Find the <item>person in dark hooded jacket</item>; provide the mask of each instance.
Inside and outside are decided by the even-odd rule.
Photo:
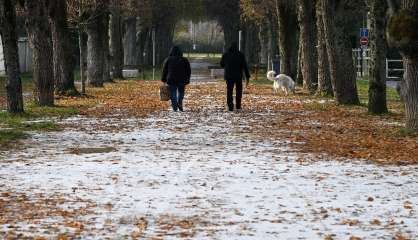
[[[183,111],[183,101],[185,93],[185,86],[190,83],[191,71],[190,64],[188,60],[184,57],[182,52],[180,48],[175,45],[171,50],[168,58],[165,60],[163,68],[162,79],[163,82],[168,84],[170,88],[171,101],[173,110],[178,112],[178,110]]]
[[[247,62],[244,54],[240,52],[238,48],[238,43],[234,42],[226,53],[222,56],[221,65],[225,70],[224,77],[226,81],[227,85],[227,103],[229,112],[234,110],[233,94],[234,86],[236,86],[236,107],[237,111],[241,111],[241,103],[243,87],[243,77],[244,72],[247,80],[247,85],[250,78],[250,74],[248,68]]]

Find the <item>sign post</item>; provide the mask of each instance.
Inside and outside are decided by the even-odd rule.
[[[367,46],[369,43],[369,29],[367,28],[360,28],[360,45],[363,46]]]
[[[369,29],[367,28],[361,28],[360,31],[360,37],[361,53],[360,51],[361,57],[361,64],[360,62],[361,68],[361,76],[362,78],[364,74],[363,73],[365,67],[363,67],[364,63],[364,60],[365,54],[367,51],[367,47],[369,43]]]
[[[367,37],[361,37],[360,40],[360,45],[363,46],[367,46],[369,43],[369,38]]]

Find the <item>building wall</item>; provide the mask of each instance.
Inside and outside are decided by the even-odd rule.
[[[30,72],[32,71],[32,50],[30,47],[29,42],[27,38],[19,38],[18,42],[19,56],[20,71],[23,73]]]
[[[20,38],[18,42],[19,54],[20,71],[23,73],[30,72],[32,71],[32,51],[29,45],[27,38]],[[5,73],[5,69],[3,51],[2,43],[0,37],[0,74],[2,77]]]

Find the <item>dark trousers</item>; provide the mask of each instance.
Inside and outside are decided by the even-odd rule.
[[[236,89],[236,109],[241,109],[241,102],[242,98],[243,84],[242,80],[227,80],[227,103],[229,112],[234,110],[233,94],[234,86]]]
[[[173,110],[176,111],[178,110],[179,106],[181,107],[182,105],[185,93],[185,86],[183,85],[179,85],[171,84],[169,85],[170,89],[171,102]]]

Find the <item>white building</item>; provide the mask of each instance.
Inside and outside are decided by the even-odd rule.
[[[18,42],[19,54],[20,71],[24,73],[26,72],[30,72],[32,69],[32,51],[29,45],[27,38],[20,38]],[[5,74],[5,65],[4,61],[3,48],[1,38],[0,39],[0,76],[4,76]]]

